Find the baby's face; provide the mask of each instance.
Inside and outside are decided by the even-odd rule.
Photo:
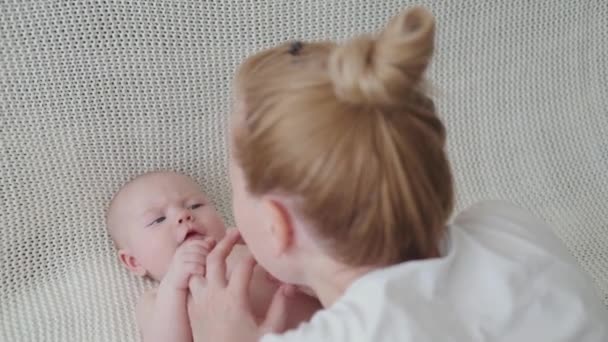
[[[186,176],[174,173],[159,173],[146,176],[127,185],[116,204],[116,221],[120,229],[124,229],[124,247],[153,278],[161,280],[166,273],[176,249],[185,241],[192,238],[209,237],[219,240],[225,235],[225,226],[212,204],[201,191],[199,187],[193,180]]]

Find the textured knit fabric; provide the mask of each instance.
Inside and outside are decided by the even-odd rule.
[[[192,174],[201,183],[229,222],[230,199],[226,167],[225,127],[230,109],[230,84],[236,66],[248,53],[289,40],[341,39],[377,29],[411,1],[152,0],[0,0],[0,268],[0,341],[137,341],[133,312],[135,300],[150,284],[132,277],[118,265],[111,243],[104,230],[103,215],[106,204],[122,183],[147,170],[172,169]],[[419,1],[437,15],[437,51],[429,74],[439,110],[449,130],[449,151],[456,180],[459,208],[482,199],[507,199],[519,204],[546,220],[593,279],[604,300],[608,304],[608,116],[608,1],[531,1],[441,1]]]

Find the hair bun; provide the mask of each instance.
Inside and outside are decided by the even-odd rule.
[[[392,19],[387,26],[376,38],[368,36],[360,36],[350,40],[336,47],[329,57],[329,71],[336,96],[344,102],[357,105],[367,105],[385,107],[392,107],[401,105],[409,98],[408,93],[418,86],[433,54],[435,24],[432,14],[423,7],[415,7],[404,11]]]

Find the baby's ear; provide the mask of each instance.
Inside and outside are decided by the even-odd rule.
[[[129,251],[121,248],[118,252],[118,256],[121,263],[132,273],[138,276],[144,277],[148,272],[141,266],[137,260]]]

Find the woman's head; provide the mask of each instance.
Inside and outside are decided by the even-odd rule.
[[[378,36],[359,36],[342,44],[328,43],[292,43],[265,50],[247,59],[237,73],[235,90],[237,100],[232,130],[233,180],[237,224],[257,259],[263,264],[271,263],[267,248],[263,247],[264,234],[249,229],[247,225],[256,220],[250,210],[262,198],[279,206],[260,224],[271,225],[278,220],[292,228],[302,221],[307,234],[329,255],[344,264],[355,266],[377,266],[438,256],[438,246],[453,205],[452,177],[444,149],[446,133],[441,121],[437,118],[432,100],[425,93],[423,76],[433,53],[434,21],[430,13],[421,8],[413,8],[395,17]],[[274,265],[264,265],[281,278],[288,278],[287,272]],[[261,216],[266,210],[258,207]]]

